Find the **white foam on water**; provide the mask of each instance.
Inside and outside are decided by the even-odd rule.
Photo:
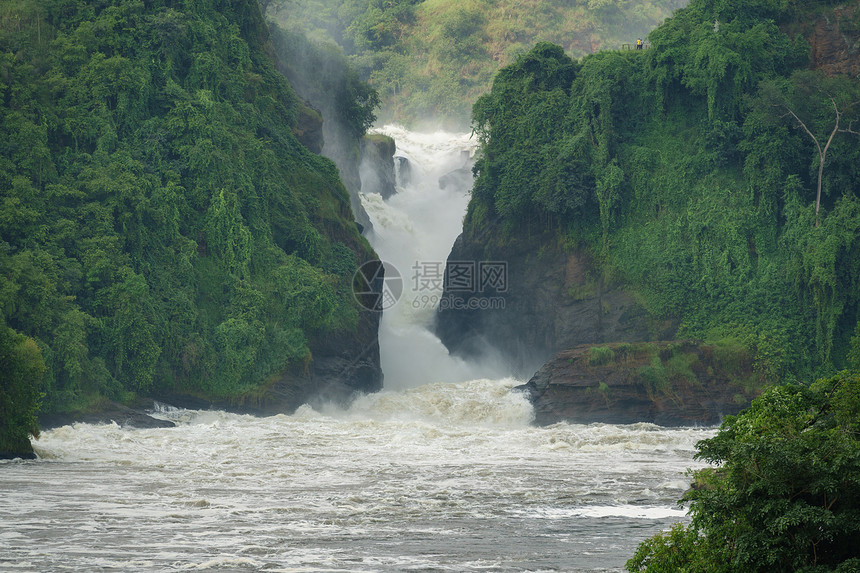
[[[576,511],[575,515],[586,517],[602,518],[607,517],[618,517],[636,519],[664,519],[668,518],[677,519],[683,519],[686,515],[686,510],[667,507],[663,507],[659,506],[655,507],[624,505],[618,505],[616,506],[597,506],[582,508]]]
[[[686,511],[677,507],[661,506],[645,506],[625,504],[618,504],[614,505],[594,505],[574,507],[541,507],[528,510],[527,514],[534,518],[552,520],[570,520],[580,518],[617,518],[646,520],[673,519],[681,520],[686,517]]]
[[[0,569],[75,570],[112,569],[134,571],[173,569],[402,571],[411,568],[460,571],[606,570],[605,562],[619,569],[640,539],[685,517],[674,504],[681,492],[685,468],[698,465],[692,459],[694,442],[713,434],[712,429],[667,429],[645,424],[628,426],[559,424],[544,428],[529,426],[531,410],[520,394],[508,392],[517,381],[481,379],[459,383],[442,383],[362,397],[348,409],[317,411],[305,406],[292,415],[257,418],[220,412],[173,410],[159,414],[177,421],[178,427],[135,431],[111,425],[76,424],[44,432],[35,446],[42,460],[5,464],[0,471],[4,499],[0,506]]]

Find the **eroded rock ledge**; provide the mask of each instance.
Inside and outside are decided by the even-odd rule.
[[[647,422],[668,426],[715,425],[726,415],[736,415],[761,389],[759,378],[753,371],[751,358],[743,347],[730,343],[708,345],[692,341],[674,341],[630,344],[583,345],[560,353],[537,372],[520,390],[528,393],[535,407],[536,424],[543,425],[564,421],[576,423],[605,423],[624,424]]]
[[[120,426],[124,427],[144,429],[174,427],[176,423],[166,420],[159,419],[148,415],[146,411],[153,407],[153,402],[141,399],[131,407],[112,401],[105,401],[99,408],[89,412],[79,412],[72,414],[56,413],[39,415],[40,427],[45,430],[75,423],[104,424],[115,423]]]

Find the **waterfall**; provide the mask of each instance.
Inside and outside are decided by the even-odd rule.
[[[362,202],[374,226],[371,243],[381,259],[387,263],[387,273],[396,268],[403,280],[403,291],[396,303],[383,311],[379,335],[382,367],[387,389],[404,389],[435,382],[457,382],[480,378],[496,378],[505,375],[501,368],[490,363],[468,363],[451,355],[431,330],[436,308],[441,297],[445,263],[454,241],[461,232],[472,182],[470,169],[477,143],[469,134],[444,132],[426,133],[412,132],[396,125],[388,125],[372,131],[394,138],[397,147],[396,156],[408,160],[408,178],[402,177],[404,161],[399,160],[397,193],[386,200],[372,188],[362,188]]]

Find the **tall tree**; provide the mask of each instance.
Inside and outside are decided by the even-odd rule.
[[[856,115],[855,108],[860,101],[860,96],[857,92],[857,87],[839,78],[825,78],[817,73],[804,71],[795,74],[787,85],[789,93],[781,95],[774,105],[785,111],[781,118],[791,117],[796,125],[814,142],[818,157],[815,209],[815,227],[820,225],[820,209],[825,165],[834,140],[839,133],[860,135],[853,125],[860,120]],[[805,115],[806,121],[800,117]]]
[[[815,226],[818,227],[820,222],[819,215],[822,187],[823,174],[828,152],[836,134],[841,132],[860,135],[860,132],[853,130],[853,121],[849,123],[849,128],[841,128],[840,124],[843,114],[840,110],[836,101],[831,95],[830,100],[832,103],[835,117],[833,127],[823,148],[819,139],[790,107],[786,106],[789,115],[793,117],[803,129],[812,139],[816,146],[819,157],[819,163],[817,179],[817,185],[815,209]]]

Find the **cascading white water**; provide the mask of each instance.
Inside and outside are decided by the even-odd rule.
[[[618,571],[640,540],[684,517],[674,503],[687,485],[683,478],[695,442],[711,433],[701,429],[664,429],[650,424],[530,427],[528,405],[509,391],[512,382],[480,380],[457,384],[433,384],[398,392],[384,392],[361,398],[346,411],[318,412],[304,405],[296,414],[260,418],[210,411],[162,410],[158,416],[176,421],[178,428],[138,430],[79,424],[45,432],[36,445],[39,461],[0,462],[0,571],[354,571],[495,571]]]
[[[383,313],[379,335],[382,367],[385,377],[385,387],[391,389],[409,388],[432,382],[454,382],[502,375],[502,371],[487,363],[480,364],[470,363],[449,355],[447,350],[430,330],[436,306],[442,294],[442,276],[447,258],[454,241],[461,231],[471,186],[471,177],[449,177],[449,183],[443,187],[439,181],[441,177],[468,166],[468,158],[474,154],[477,143],[469,134],[454,134],[440,131],[435,133],[414,133],[394,124],[373,131],[395,138],[398,156],[406,157],[410,166],[410,179],[404,184],[399,181],[397,194],[386,200],[372,190],[363,192],[362,201],[375,228],[370,241],[381,259],[393,265],[404,279],[404,291],[397,303]]]
[[[177,422],[177,428],[142,430],[78,424],[44,432],[35,445],[39,461],[0,461],[0,571],[347,571],[618,572],[641,540],[685,517],[674,502],[687,486],[684,469],[702,465],[691,460],[695,442],[713,434],[712,429],[662,428],[653,425],[559,424],[544,428],[531,427],[532,408],[522,395],[509,391],[518,381],[493,377],[488,369],[452,359],[428,330],[433,305],[415,309],[410,297],[439,295],[431,290],[410,291],[411,267],[416,262],[443,262],[459,229],[467,198],[463,189],[439,189],[438,176],[460,165],[459,151],[472,145],[464,136],[414,134],[389,126],[403,155],[410,154],[416,181],[385,202],[371,194],[364,198],[375,224],[377,252],[400,268],[406,283],[403,301],[384,315],[381,340],[387,390],[358,398],[348,409],[301,407],[295,414],[261,418],[211,411],[192,411],[163,408],[153,415]]]

